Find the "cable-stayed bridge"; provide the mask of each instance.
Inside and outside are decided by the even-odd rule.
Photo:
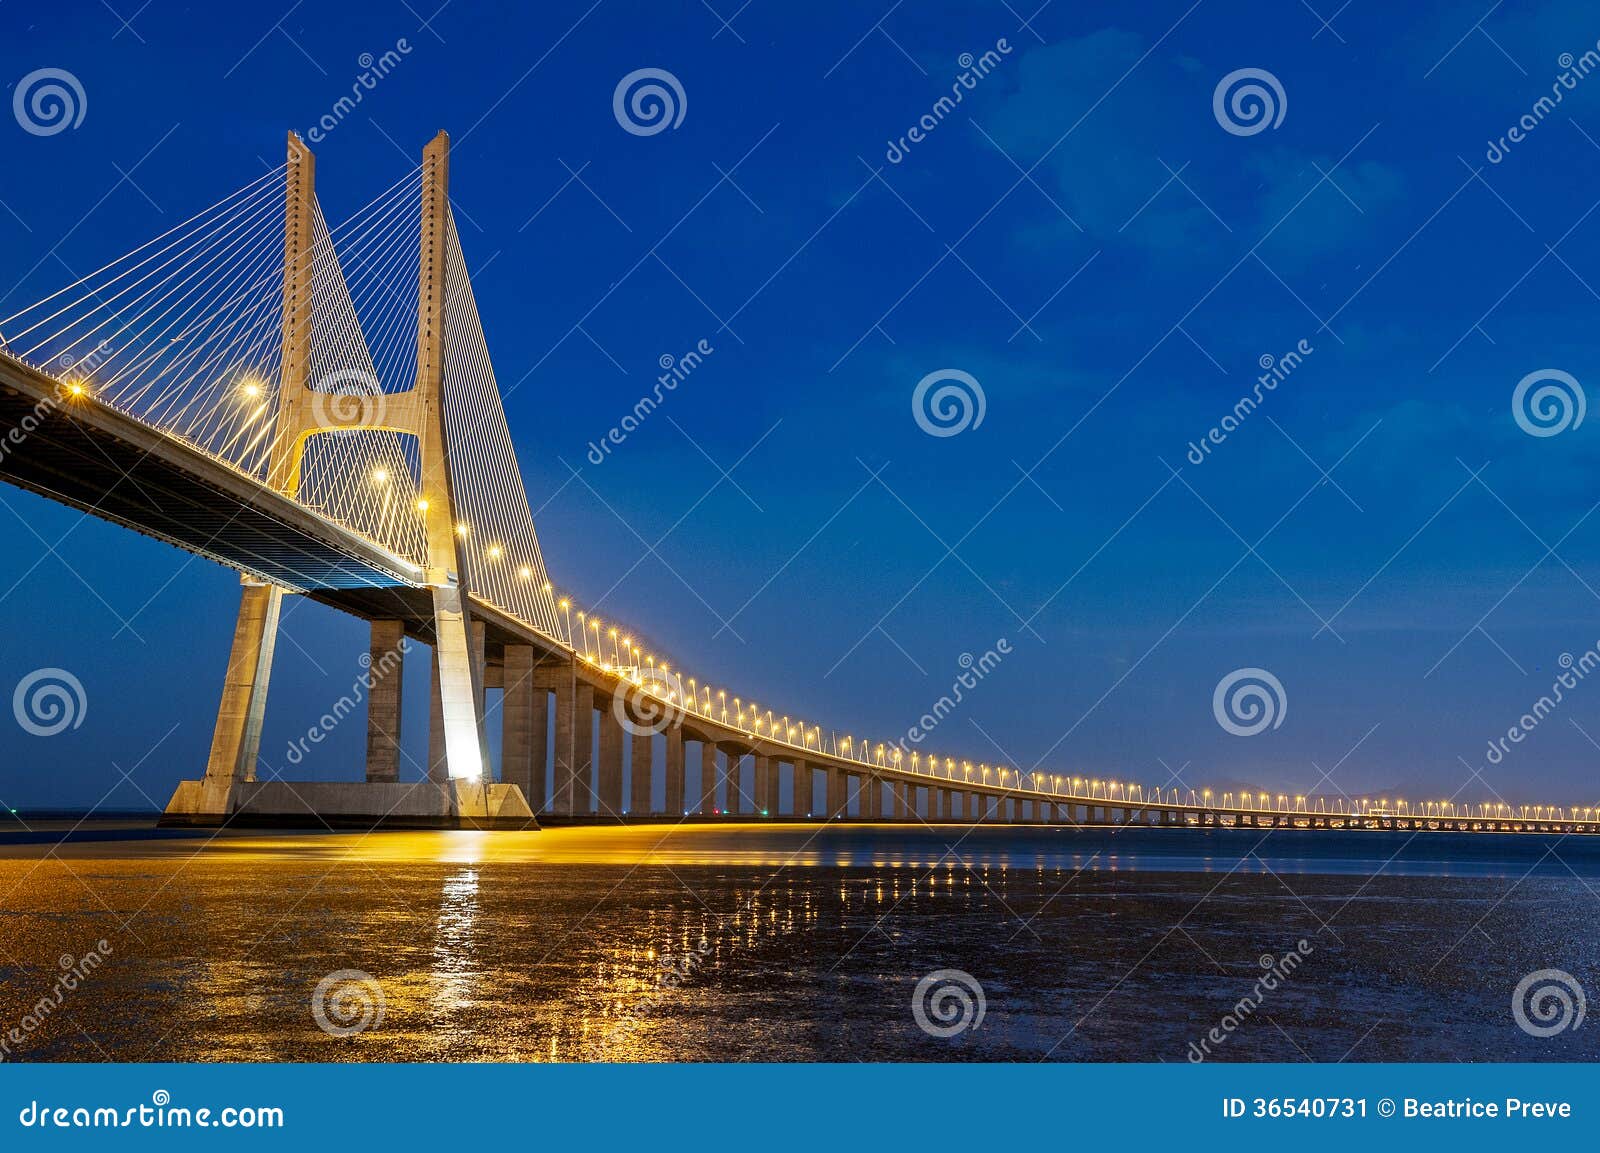
[[[292,133],[285,164],[88,276],[0,321],[0,478],[232,567],[243,577],[239,612],[205,776],[180,784],[165,818],[174,824],[300,823],[531,827],[543,821],[758,817],[763,818],[1162,824],[1191,827],[1600,832],[1600,807],[1351,801],[1152,787],[972,761],[864,741],[764,707],[689,676],[617,624],[586,614],[556,592],[544,565],[450,206],[448,138],[442,132],[425,148],[422,163],[342,223],[330,228],[315,198],[315,158]],[[365,778],[338,784],[259,779],[260,742],[282,596],[306,595],[371,622]],[[400,781],[401,656],[409,638],[433,648],[429,760],[421,780]],[[500,690],[501,755],[497,780],[485,737],[488,691]]]

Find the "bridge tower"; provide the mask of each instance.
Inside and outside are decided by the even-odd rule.
[[[240,607],[203,784],[203,809],[227,812],[230,791],[235,782],[254,782],[283,592],[281,588],[244,575]],[[305,402],[310,363],[315,158],[295,133],[289,132],[287,144],[282,321],[279,428],[296,425]],[[298,487],[303,439],[292,441],[280,435],[273,439],[267,483],[291,496]]]
[[[295,133],[288,134],[282,312],[282,358],[278,409],[267,477],[269,486],[291,497],[299,491],[308,438],[319,433],[392,431],[417,438],[419,466],[417,511],[425,527],[426,555],[421,581],[432,602],[435,732],[429,746],[442,750],[418,786],[398,783],[400,660],[405,621],[372,621],[372,669],[386,668],[382,684],[370,684],[366,782],[359,784],[283,786],[295,800],[256,780],[262,724],[284,589],[246,577],[210,753],[203,781],[182,783],[166,813],[171,823],[211,823],[234,814],[281,814],[285,808],[358,823],[377,821],[533,826],[536,822],[519,787],[488,781],[490,764],[483,720],[484,680],[483,627],[471,621],[467,557],[456,528],[462,522],[451,476],[444,404],[449,207],[448,194],[449,139],[442,130],[424,149],[422,162],[416,377],[409,391],[341,397],[341,405],[315,405],[311,372],[315,159]]]

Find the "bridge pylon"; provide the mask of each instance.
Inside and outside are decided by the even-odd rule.
[[[276,419],[266,484],[292,498],[299,490],[308,439],[318,433],[396,432],[417,438],[419,463],[417,511],[425,525],[426,561],[420,580],[432,599],[435,740],[424,781],[403,784],[397,781],[402,621],[373,620],[372,671],[384,653],[383,685],[370,684],[367,779],[358,783],[257,781],[256,769],[283,589],[245,575],[236,627],[204,779],[182,782],[163,816],[163,824],[285,824],[312,820],[349,825],[538,827],[520,787],[492,781],[485,733],[483,627],[472,622],[467,558],[457,529],[461,521],[450,471],[444,391],[449,213],[448,190],[449,138],[443,130],[425,147],[422,162],[416,377],[409,391],[340,397],[340,404],[317,404],[311,380],[315,225],[314,156],[295,133],[289,132],[285,206],[281,368]]]

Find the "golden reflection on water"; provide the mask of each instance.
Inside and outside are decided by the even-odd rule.
[[[1304,900],[1337,900],[1346,949],[1320,949],[1314,977],[1341,999],[1340,1031],[1364,997],[1402,1021],[1424,1006],[1473,1006],[1476,986],[1412,995],[1375,976],[1400,965],[1449,986],[1451,974],[1427,966],[1461,938],[1456,920],[1480,918],[1484,885],[1308,874],[1288,889],[1261,859],[1238,863],[1196,851],[1178,872],[1156,851],[1022,827],[983,829],[745,824],[553,829],[546,832],[252,833],[119,840],[0,845],[0,887],[10,887],[8,942],[22,962],[0,985],[0,1020],[20,1017],[83,941],[116,935],[113,961],[76,992],[72,1010],[30,1040],[39,1059],[737,1060],[788,1057],[836,1060],[934,1055],[906,1013],[910,987],[921,973],[954,963],[984,980],[995,1024],[975,1036],[989,1058],[1034,1057],[1078,1021],[1120,975],[1146,963],[1151,943],[1203,899],[1205,916],[1186,920],[1202,947],[1167,951],[1115,1004],[1118,1028],[1079,1030],[1073,1055],[1154,1058],[1182,1051],[1162,1025],[1220,1005],[1213,954],[1253,975],[1259,936],[1317,932]],[[1528,944],[1529,956],[1483,961],[1512,984],[1554,940],[1592,942],[1573,884],[1546,880],[1528,897],[1499,905],[1496,940]],[[324,976],[349,968],[372,974],[388,1003],[383,1024],[354,1037],[331,1037],[313,1023],[309,998]],[[1155,981],[1180,991],[1182,1011],[1148,1018]],[[1470,1050],[1428,1048],[1426,1029],[1404,1053],[1431,1058]],[[1336,1055],[1361,1039],[1362,1024],[1327,1047]],[[1546,920],[1569,905],[1578,921]],[[126,934],[117,922],[139,909]],[[91,1020],[92,1038],[72,1025]]]
[[[857,824],[827,827],[779,823],[732,822],[714,825],[702,824],[551,828],[541,831],[401,831],[334,833],[240,830],[112,841],[69,842],[58,847],[59,856],[126,860],[190,855],[203,844],[205,856],[240,861],[283,859],[381,865],[396,862],[482,867],[500,864],[699,867],[720,866],[777,870],[798,867],[870,868],[922,872],[954,865],[962,867],[1115,868],[1115,860],[1102,853],[1082,852],[1068,842],[1053,843],[1051,827],[917,828]],[[0,844],[0,859],[37,856],[36,845]],[[885,855],[882,840],[904,840],[910,835],[920,842]],[[959,860],[949,851],[952,843],[960,843]]]
[[[433,1007],[437,1015],[446,1016],[471,1004],[473,990],[479,970],[475,930],[478,914],[478,896],[479,876],[476,868],[465,867],[447,877],[442,886],[440,903],[435,926],[432,973],[434,978]]]

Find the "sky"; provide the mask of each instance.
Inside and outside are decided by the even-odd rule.
[[[328,220],[339,221],[407,172],[437,129],[452,134],[451,197],[548,569],[561,592],[632,629],[682,668],[780,711],[861,736],[898,739],[989,651],[1001,657],[919,747],[945,755],[1184,788],[1244,781],[1273,791],[1596,804],[1600,678],[1581,679],[1600,640],[1599,415],[1580,419],[1600,372],[1589,335],[1600,309],[1600,80],[1580,58],[1600,41],[1600,19],[1579,3],[1429,4],[1241,3],[870,3],[427,3],[190,5],[10,2],[0,6],[0,75],[9,90],[41,67],[70,71],[84,93],[81,122],[46,135],[0,114],[0,317],[122,254],[282,162],[285,131],[319,128],[317,189]],[[0,802],[13,807],[154,807],[203,769],[237,604],[237,574],[6,485],[0,492],[0,690],[45,667],[69,670],[84,687],[75,727],[43,737],[0,715]],[[284,751],[360,674],[365,622],[291,599],[285,613],[261,750],[266,772],[357,780],[365,727],[347,722],[291,772]],[[659,362],[711,349],[651,416],[595,464],[589,450],[655,387]],[[662,69],[675,81],[673,124],[633,123],[618,86],[638,69]],[[424,759],[426,654],[407,665],[405,743]],[[400,61],[347,113],[334,112],[373,54]],[[1265,684],[1270,718],[1229,710],[1228,684]],[[1264,117],[1227,98],[1243,83],[1267,97]],[[917,398],[959,389],[943,424]],[[1571,663],[1561,701],[1531,713]]]

